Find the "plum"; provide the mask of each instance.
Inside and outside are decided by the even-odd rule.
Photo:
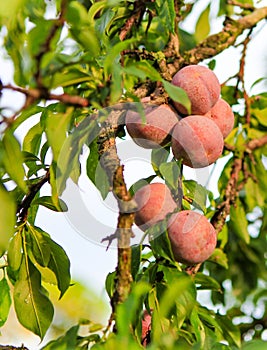
[[[166,215],[173,212],[177,207],[175,202],[172,197],[171,193],[168,187],[163,183],[154,183],[143,186],[135,193],[134,198],[137,204],[137,210],[135,213],[135,223],[140,229],[144,231],[156,223],[164,219],[165,219]]]
[[[217,241],[217,237],[215,229],[210,223],[205,216],[191,210],[184,210],[170,216],[168,223],[168,235],[170,240],[173,253],[175,260],[188,265],[192,265],[203,262],[209,258],[215,249]]]
[[[195,65],[190,65],[183,68],[177,72],[174,76],[171,83],[185,90],[191,102],[191,114],[202,115],[208,112],[215,104],[219,98],[221,89],[220,88],[220,84],[215,74],[208,68],[203,66]],[[177,111],[185,115],[189,115],[185,107],[179,103],[174,101],[173,103]]]
[[[134,111],[128,111],[126,115],[125,122],[127,130],[129,134],[135,143],[144,148],[150,149],[151,148],[156,148],[160,146],[165,146],[169,142],[171,137],[170,132],[175,124],[179,121],[179,116],[174,112],[172,108],[165,104],[158,106],[147,106],[145,109],[145,120],[142,120],[141,116],[138,112]]]
[[[182,161],[184,165],[194,168],[201,168],[210,165],[218,159],[222,153],[224,144],[222,133],[214,121],[207,117],[196,115],[192,115],[182,119],[174,126],[172,133],[172,150],[175,158]]]
[[[234,114],[229,104],[224,100],[220,98],[216,103],[211,109],[211,110],[204,115],[212,119],[217,125],[221,131],[224,139],[225,138],[229,135],[229,134],[233,128],[234,124]]]

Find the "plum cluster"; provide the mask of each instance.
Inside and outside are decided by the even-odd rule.
[[[202,168],[215,162],[222,154],[225,138],[229,135],[234,125],[234,115],[228,103],[220,98],[220,84],[215,74],[209,69],[203,66],[191,65],[180,70],[174,75],[172,83],[186,91],[191,103],[191,111],[190,116],[182,104],[173,101],[174,108],[166,104],[145,107],[145,119],[137,111],[129,111],[126,116],[125,122],[128,133],[139,146],[146,148],[156,148],[160,146],[165,146],[170,143],[174,157],[186,165],[193,168]],[[152,183],[143,187],[136,192],[134,198],[137,204],[137,210],[135,214],[135,224],[144,231],[167,217],[167,228],[170,242],[175,260],[184,264],[193,265],[207,260],[215,249],[217,241],[216,231],[205,216],[191,210],[178,211],[177,206],[168,187],[162,183]]]
[[[209,69],[203,66],[194,65],[190,65],[178,71],[174,76],[171,83],[181,88],[186,92],[191,102],[191,113],[189,116],[185,107],[177,102],[173,102],[175,109],[166,104],[158,106],[147,106],[145,109],[145,119],[137,111],[129,111],[126,116],[125,122],[128,133],[139,146],[146,148],[155,148],[167,145],[170,141],[173,154],[176,159],[180,160],[186,165],[193,168],[201,168],[209,165],[215,162],[222,154],[224,143],[224,139],[231,131],[234,125],[234,115],[228,103],[220,98],[220,84],[215,74]]]
[[[144,231],[164,219],[168,216],[167,225],[168,234],[170,241],[174,258],[177,261],[189,265],[194,265],[202,262],[208,259],[216,247],[217,239],[216,231],[205,216],[191,210],[184,210],[176,213],[177,208],[176,204],[172,197],[170,190],[164,183],[151,183],[140,188],[135,194],[134,198],[137,204],[137,210],[135,214],[135,222],[138,227]]]

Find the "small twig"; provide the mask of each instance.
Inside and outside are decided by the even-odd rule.
[[[250,36],[252,32],[252,29],[250,29],[248,34],[243,43],[243,47],[242,54],[240,61],[240,66],[239,71],[237,77],[237,82],[236,87],[237,87],[236,91],[238,91],[238,86],[241,81],[244,96],[245,104],[245,113],[246,121],[248,125],[250,124],[251,110],[250,106],[251,104],[250,99],[245,87],[244,72],[245,74],[245,62],[247,50],[248,45],[250,41]]]
[[[134,8],[133,13],[127,20],[125,24],[122,28],[120,32],[119,37],[121,41],[125,40],[125,39],[130,32],[131,30],[134,25],[139,24],[136,22],[139,22],[145,11],[145,4],[142,2],[144,1],[138,1],[134,3]]]
[[[46,53],[50,51],[50,46],[52,41],[55,36],[58,29],[62,26],[63,26],[65,20],[64,18],[66,10],[67,10],[68,0],[62,0],[61,3],[61,7],[59,17],[54,22],[54,24],[50,30],[50,32],[46,39],[44,43],[41,47],[39,52],[35,55],[35,59],[37,67],[36,71],[34,75],[37,85],[40,90],[44,88],[42,82],[41,65],[43,57]]]
[[[256,9],[255,8],[253,5],[247,3],[243,3],[236,1],[232,0],[228,0],[227,3],[230,5],[237,6],[243,9],[250,10],[252,11]]]
[[[57,100],[63,103],[84,107],[88,106],[89,102],[88,100],[82,97],[75,95],[69,95],[65,93],[59,95],[47,92],[45,92],[41,89],[28,89],[11,85],[12,84],[8,84],[6,85],[2,85],[1,89],[6,89],[22,93],[23,94],[28,98],[30,98],[32,104],[35,101],[42,99],[49,100]]]
[[[50,178],[50,173],[48,169],[46,173],[42,178],[41,178],[39,182],[38,182],[32,186],[31,187],[29,192],[24,198],[21,203],[18,207],[17,211],[18,217],[18,219],[24,222],[27,218],[29,208],[36,195],[42,187],[44,184],[48,182]]]

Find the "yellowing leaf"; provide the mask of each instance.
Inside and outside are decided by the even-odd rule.
[[[195,30],[195,38],[197,42],[199,42],[205,39],[208,35],[210,31],[209,15],[210,13],[210,4],[209,4],[206,9],[202,12],[197,22]]]

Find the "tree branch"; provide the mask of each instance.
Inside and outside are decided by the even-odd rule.
[[[134,220],[134,216],[133,212],[136,204],[133,202],[130,194],[127,189],[123,173],[123,165],[120,164],[120,160],[117,154],[116,144],[115,140],[120,118],[123,113],[120,111],[112,111],[107,119],[102,125],[103,127],[98,140],[99,146],[100,163],[107,173],[110,185],[119,207],[119,212],[116,233],[108,238],[110,245],[110,240],[117,237],[118,255],[117,271],[115,291],[111,301],[113,312],[114,314],[116,307],[116,305],[123,302],[130,292],[132,280],[131,269],[131,255],[130,240],[133,235],[132,228]]]
[[[0,90],[5,89],[6,89],[22,93],[27,97],[30,99],[31,103],[35,102],[34,101],[43,99],[48,100],[57,100],[63,103],[80,106],[81,107],[85,107],[89,105],[89,101],[86,99],[76,95],[69,95],[65,93],[59,95],[47,92],[45,92],[41,89],[28,89],[11,85],[12,84],[8,84],[6,85],[2,85]]]
[[[39,182],[38,182],[32,186],[31,187],[29,192],[24,198],[18,207],[17,211],[18,217],[19,220],[24,221],[27,219],[28,211],[32,202],[37,194],[44,184],[48,182],[50,178],[50,174],[49,170],[48,170],[45,175],[41,178]]]
[[[190,50],[185,52],[183,56],[172,62],[180,67],[190,64],[196,64],[205,59],[213,57],[233,45],[236,41],[238,37],[244,30],[253,28],[256,25],[262,20],[267,18],[267,7],[261,7],[263,8],[256,9],[251,13],[243,17],[238,20],[227,18],[224,23],[224,27],[222,31],[216,34],[214,34],[208,37],[194,48]]]

